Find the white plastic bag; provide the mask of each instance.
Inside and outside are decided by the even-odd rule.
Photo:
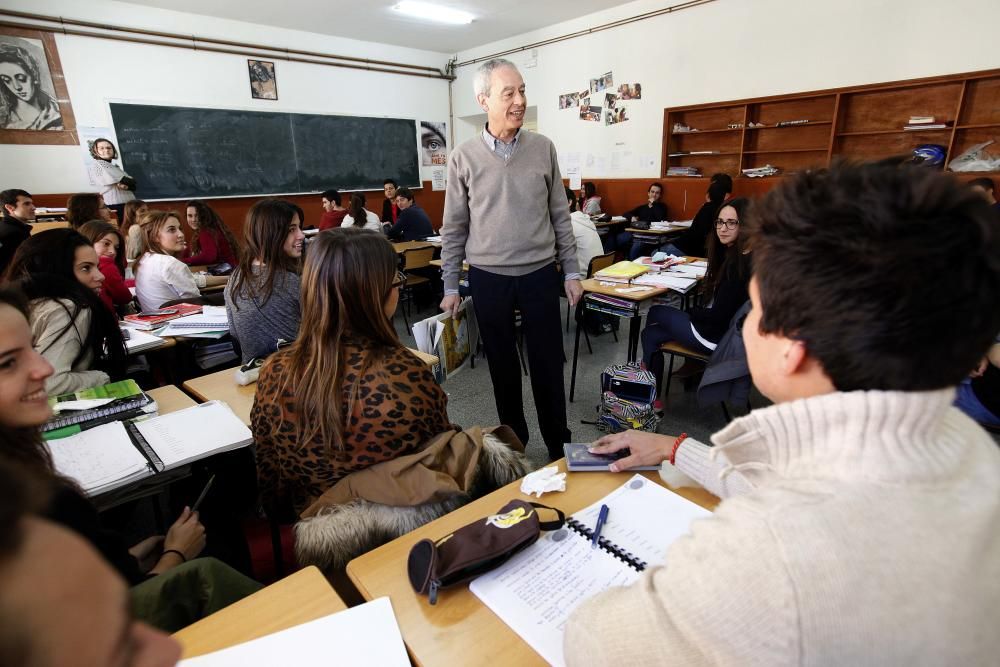
[[[993,139],[986,142],[974,145],[953,159],[948,165],[948,169],[954,172],[983,172],[1000,170],[1000,157],[994,157],[987,153],[984,149],[995,142]]]

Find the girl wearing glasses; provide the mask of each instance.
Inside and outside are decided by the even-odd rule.
[[[250,422],[256,445],[259,490],[265,505],[279,516],[302,512],[343,477],[381,462],[421,450],[431,438],[452,428],[447,415],[447,397],[428,367],[401,344],[391,322],[399,299],[398,257],[387,239],[379,232],[344,227],[323,231],[311,242],[302,271],[301,320],[306,323],[293,344],[272,354],[261,368]]]
[[[719,209],[715,222],[715,233],[708,237],[708,267],[702,288],[702,300],[706,305],[685,311],[669,306],[659,305],[651,308],[647,317],[647,325],[642,333],[643,365],[657,377],[658,386],[663,374],[663,355],[658,352],[659,346],[672,340],[692,350],[710,354],[726,330],[733,315],[749,299],[748,288],[751,270],[750,254],[741,227],[750,204],[747,198],[737,198],[727,202]],[[687,364],[673,374],[678,377],[694,375],[701,369]],[[658,409],[662,409],[662,402],[658,400],[654,405]]]

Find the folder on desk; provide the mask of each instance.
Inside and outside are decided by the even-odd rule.
[[[650,271],[649,267],[630,261],[621,261],[599,271],[594,274],[594,278],[599,280],[606,279],[617,280],[626,279],[631,279]]]
[[[626,586],[636,581],[647,567],[663,563],[668,547],[687,532],[692,520],[711,516],[710,512],[640,475],[635,475],[615,491],[569,518],[564,528],[546,533],[535,543],[517,554],[501,566],[471,581],[470,590],[551,665],[564,665],[563,628],[571,613],[585,600],[614,586]],[[597,548],[590,547],[601,505],[608,505],[609,511]]]

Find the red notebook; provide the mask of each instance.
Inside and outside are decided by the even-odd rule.
[[[176,311],[174,312],[164,312],[163,314],[149,315],[138,314],[125,316],[122,322],[128,326],[143,330],[150,330],[158,327],[174,319],[202,312],[202,305],[194,304],[181,303],[158,310],[163,311]]]

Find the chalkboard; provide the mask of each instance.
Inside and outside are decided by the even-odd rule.
[[[415,120],[283,113],[111,103],[110,108],[123,167],[138,183],[136,195],[144,199],[165,199],[316,192],[331,188],[346,190],[381,190],[385,177],[393,178],[402,185],[420,187],[418,151]]]

